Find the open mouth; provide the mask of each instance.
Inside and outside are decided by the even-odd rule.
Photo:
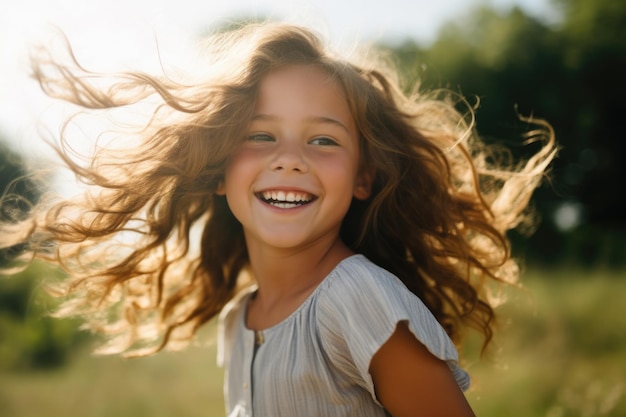
[[[257,197],[264,202],[275,207],[286,209],[293,208],[305,205],[315,200],[317,197],[308,193],[289,191],[281,191],[270,190],[257,193]]]

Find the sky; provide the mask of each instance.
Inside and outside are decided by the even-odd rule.
[[[9,139],[14,149],[28,155],[41,156],[44,148],[37,140],[37,126],[44,125],[54,130],[64,119],[63,111],[43,95],[34,81],[28,77],[28,53],[32,45],[47,41],[53,27],[58,27],[67,35],[81,63],[101,71],[131,69],[158,70],[157,47],[160,56],[184,62],[186,55],[194,53],[190,50],[191,40],[208,28],[238,17],[267,17],[313,27],[326,36],[337,49],[346,48],[358,41],[394,41],[409,38],[426,45],[434,40],[442,24],[452,19],[461,19],[473,7],[479,4],[487,4],[505,10],[514,5],[521,7],[529,14],[549,20],[555,18],[549,0],[344,0],[139,0],[24,0],[18,1],[0,0],[0,135]]]

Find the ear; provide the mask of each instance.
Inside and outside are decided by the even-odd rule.
[[[362,169],[362,172],[357,176],[353,193],[353,197],[359,200],[365,200],[370,197],[371,193],[371,186],[372,182],[373,174]]]
[[[226,194],[225,185],[224,179],[221,179],[218,183],[218,185],[215,191],[215,194],[218,195],[223,196]]]

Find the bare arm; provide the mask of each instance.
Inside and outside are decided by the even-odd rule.
[[[372,359],[369,370],[373,380],[377,397],[386,409],[395,417],[412,417],[418,415],[428,417],[471,417],[475,416],[446,363],[432,355],[423,344],[416,339],[405,322],[400,322],[391,337],[379,350]]]

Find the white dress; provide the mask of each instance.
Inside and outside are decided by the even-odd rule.
[[[287,319],[257,334],[245,326],[245,312],[247,303],[255,288],[243,292],[226,306],[220,316],[218,335],[218,362],[225,367],[225,396],[228,417],[345,417],[349,416],[370,417],[383,417],[387,414],[376,397],[369,369],[371,358],[393,333],[399,321],[407,322],[411,331],[434,355],[447,363],[461,389],[466,390],[469,386],[469,375],[459,367],[456,348],[444,330],[419,298],[412,294],[396,276],[372,263],[362,255],[353,255],[339,263],[304,302]],[[255,337],[262,336],[262,343],[255,343]]]

